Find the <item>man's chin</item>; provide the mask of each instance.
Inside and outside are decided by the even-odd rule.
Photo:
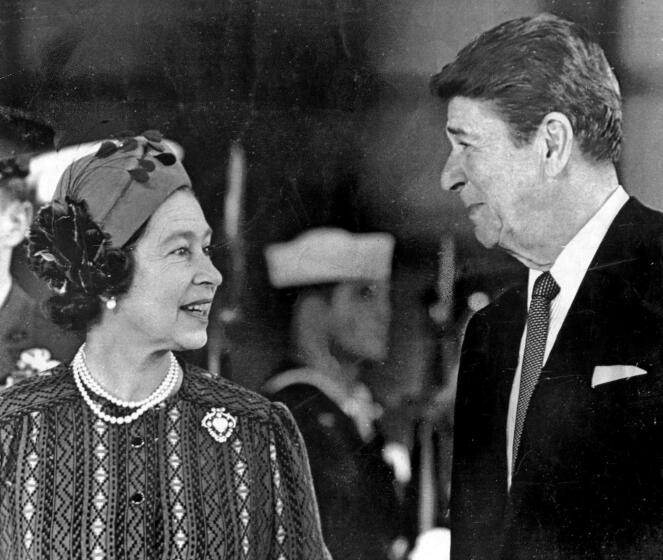
[[[490,231],[485,231],[478,227],[475,227],[474,233],[477,240],[480,244],[489,249],[494,248],[498,246],[499,239],[499,235],[494,232]]]

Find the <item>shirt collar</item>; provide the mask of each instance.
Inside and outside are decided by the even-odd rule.
[[[549,271],[560,287],[560,291],[576,293],[579,286],[598,248],[606,234],[611,224],[621,209],[628,200],[629,196],[622,186],[618,186],[599,209],[562,250]],[[534,282],[542,272],[530,269],[528,287],[528,301],[530,300]]]

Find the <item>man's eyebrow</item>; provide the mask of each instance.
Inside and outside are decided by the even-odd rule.
[[[163,244],[166,244],[176,239],[180,238],[184,238],[188,240],[198,237],[198,233],[191,230],[176,230],[165,237],[159,241]],[[206,238],[211,237],[213,233],[212,229],[208,227],[202,233],[202,238]]]
[[[464,129],[451,126],[447,126],[446,129],[449,134],[456,136],[470,136],[472,135],[465,130]]]

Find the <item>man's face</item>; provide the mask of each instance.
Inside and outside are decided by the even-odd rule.
[[[499,246],[515,256],[528,254],[532,231],[538,226],[535,217],[544,203],[542,192],[542,158],[537,142],[518,147],[514,144],[508,126],[494,109],[492,102],[455,96],[449,103],[446,132],[452,149],[442,173],[441,184],[444,189],[458,192],[474,225],[476,238],[486,247]]]
[[[389,283],[385,281],[379,282],[371,281],[342,282],[334,288],[330,305],[332,332],[332,340],[339,350],[356,359],[383,360],[387,357],[389,329],[391,314]]]

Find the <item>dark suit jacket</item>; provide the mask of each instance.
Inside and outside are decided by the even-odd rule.
[[[393,485],[393,473],[380,457],[384,440],[379,436],[369,443],[362,440],[353,421],[330,399],[316,387],[301,382],[284,388],[270,396],[273,400],[285,403],[292,413],[302,434],[306,445],[321,518],[323,534],[330,552],[335,559],[356,560],[387,560],[391,543],[398,535],[400,517]]]
[[[0,308],[0,387],[15,368],[21,353],[25,350],[33,348],[44,348],[50,351],[53,359],[63,362],[69,362],[82,342],[82,337],[65,331],[47,320],[41,312],[38,303],[22,290],[14,281],[5,303]]]
[[[463,346],[458,385],[451,505],[453,559],[660,558],[663,553],[663,377],[661,354],[663,339],[663,215],[647,208],[631,197],[614,220],[589,267],[540,376],[529,407],[510,493],[507,488],[506,439],[507,409],[526,317],[527,280],[472,317]],[[647,371],[646,375],[590,386],[595,365],[635,365]]]

